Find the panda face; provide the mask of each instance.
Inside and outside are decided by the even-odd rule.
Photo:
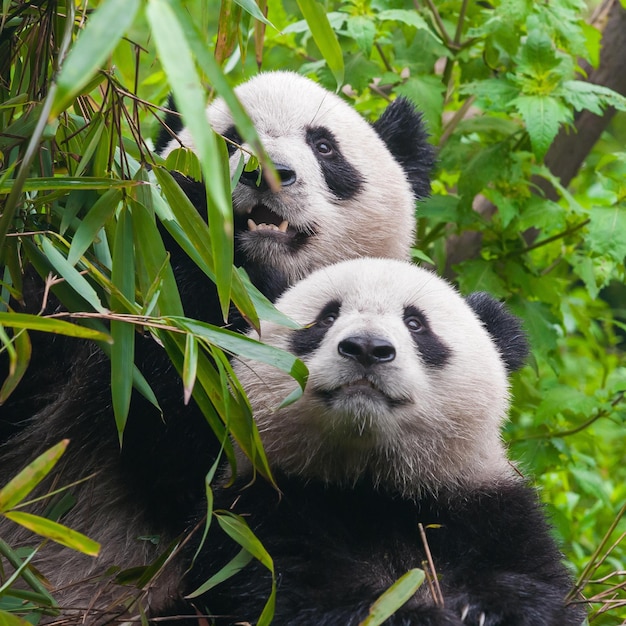
[[[276,408],[294,386],[293,380],[271,368],[252,363],[238,364],[238,374],[248,393],[270,464],[281,471],[340,484],[366,479],[408,495],[461,484],[475,483],[511,475],[498,431],[508,409],[507,371],[495,343],[465,300],[447,283],[428,271],[403,262],[378,259],[357,259],[321,269],[290,289],[277,303],[278,308],[304,326],[295,332],[270,324],[261,327],[263,341],[294,352],[309,367],[309,379],[303,397],[289,407]]]
[[[374,128],[340,98],[304,77],[288,72],[271,72],[260,74],[237,88],[235,92],[251,118],[280,178],[280,189],[275,192],[270,189],[257,171],[243,174],[233,193],[237,245],[251,265],[277,267],[291,283],[317,268],[341,260],[366,255],[406,259],[413,240],[415,195],[406,173]],[[207,116],[213,128],[227,139],[231,154],[231,171],[235,170],[241,158],[249,159],[249,147],[242,142],[226,104],[219,98],[207,108]],[[163,157],[181,144],[193,147],[189,134],[184,128],[177,140],[170,141],[163,152]]]

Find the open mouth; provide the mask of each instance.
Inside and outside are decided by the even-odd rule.
[[[295,232],[295,228],[290,228],[288,220],[279,215],[263,204],[257,204],[251,208],[248,212],[247,226],[249,231],[268,231],[286,233],[291,232]]]

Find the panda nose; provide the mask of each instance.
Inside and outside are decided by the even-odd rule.
[[[364,366],[390,362],[394,360],[396,355],[395,347],[388,341],[382,338],[366,336],[352,336],[346,338],[339,342],[338,347],[338,351],[341,356],[355,360]]]
[[[267,191],[269,187],[265,179],[261,174],[259,168],[251,171],[243,171],[240,178],[240,182],[247,186],[256,188],[260,191]],[[294,170],[284,165],[276,163],[274,166],[279,178],[281,187],[286,187],[296,183],[296,174]]]

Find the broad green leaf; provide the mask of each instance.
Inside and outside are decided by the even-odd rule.
[[[43,317],[35,315],[18,313],[6,313],[0,312],[0,324],[7,327],[36,330],[97,341],[112,343],[111,337],[105,333],[83,326],[79,326],[59,319]]]
[[[539,159],[542,159],[556,136],[562,123],[570,122],[572,118],[571,112],[559,99],[545,95],[521,95],[510,102],[520,114],[526,126],[533,150]]]
[[[88,83],[94,74],[101,69],[108,57],[131,25],[140,6],[140,0],[104,0],[89,17],[84,30],[70,50],[62,65],[61,70],[56,80],[57,89],[50,114],[50,119],[56,118],[63,111]]]
[[[480,259],[475,259],[463,263],[459,277],[459,285],[463,293],[468,293],[476,291],[485,291],[497,298],[502,298],[506,296],[508,292],[501,278],[496,272],[493,264],[487,261]]]
[[[433,32],[424,18],[421,17],[418,12],[414,10],[396,9],[387,9],[374,14],[376,19],[382,21],[398,21],[421,30],[427,31],[429,35],[441,43],[441,39]]]
[[[12,511],[4,514],[4,516],[21,525],[35,533],[48,538],[60,544],[90,556],[97,556],[100,550],[100,544],[92,540],[81,533],[77,532],[49,519],[28,513],[19,511]]]
[[[84,253],[94,241],[105,224],[114,214],[122,199],[122,193],[120,189],[113,188],[105,192],[90,209],[87,214],[81,222],[73,237],[68,256],[68,263],[75,265]]]
[[[69,439],[65,439],[47,450],[30,463],[6,484],[0,491],[0,512],[4,513],[18,504],[40,483],[51,470],[64,452],[69,443]]]
[[[623,263],[626,256],[626,204],[620,204],[610,207],[593,207],[590,213],[590,218],[588,243],[592,250],[600,254],[606,254],[618,263]]]
[[[134,325],[122,321],[112,320],[111,325],[111,335],[113,339],[113,344],[111,348],[111,389],[114,414],[119,437],[121,443],[130,405],[133,378],[135,335]],[[135,281],[132,217],[129,213],[131,208],[126,207],[120,212],[115,233],[115,242],[113,256],[112,281],[122,294],[130,301],[134,301]],[[112,295],[111,302],[112,309],[116,312],[125,312],[123,306],[116,297]]]
[[[368,616],[364,620],[360,622],[359,626],[379,626],[392,615],[412,597],[417,590],[423,583],[425,579],[425,574],[423,570],[419,569],[412,569],[401,577],[378,598],[371,607]]]
[[[355,40],[359,48],[365,55],[369,56],[371,52],[376,34],[376,29],[373,21],[368,16],[355,15],[357,16],[351,16],[347,19],[346,28],[347,34]]]
[[[330,24],[325,9],[320,3],[315,0],[297,0],[298,5],[311,31],[312,37],[334,76],[337,83],[338,90],[344,82],[344,67],[343,54],[335,33]]]

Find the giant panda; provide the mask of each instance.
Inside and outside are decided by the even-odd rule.
[[[427,544],[442,597],[436,600],[426,582],[385,624],[389,626],[579,626],[584,616],[579,608],[564,601],[571,584],[536,494],[507,458],[500,431],[509,407],[508,373],[522,366],[528,348],[519,320],[484,292],[462,298],[452,286],[429,271],[397,260],[361,258],[322,268],[288,290],[277,302],[277,308],[302,325],[296,331],[269,323],[262,324],[262,341],[298,355],[310,370],[303,396],[290,406],[280,406],[297,384],[286,374],[269,366],[243,360],[234,366],[247,393],[278,489],[254,476],[250,462],[241,456],[234,487],[224,475],[224,486],[215,492],[214,508],[241,515],[273,559],[277,588],[274,623],[283,626],[358,626],[380,594],[410,569],[425,567]],[[195,599],[194,611],[215,617],[215,625],[255,623],[271,590],[268,570],[255,560],[236,575]],[[241,549],[211,533],[188,578],[186,593],[190,593],[223,566]]]
[[[118,610],[120,591],[101,575],[115,566],[123,569],[152,562],[185,529],[188,519],[205,493],[204,479],[221,446],[196,404],[183,405],[182,382],[161,347],[149,336],[136,336],[136,362],[158,398],[162,414],[134,391],[121,452],[114,420],[109,385],[109,361],[93,344],[33,333],[33,356],[26,378],[0,410],[0,427],[5,429],[0,448],[0,486],[37,455],[63,438],[71,439],[69,447],[40,493],[53,486],[75,483],[70,492],[77,503],[60,521],[102,543],[101,554],[96,560],[50,543],[32,561],[49,582],[65,616],[74,607],[88,623]],[[427,193],[433,156],[419,115],[406,100],[396,99],[372,126],[344,101],[308,79],[289,72],[262,73],[235,89],[283,179],[281,190],[275,193],[244,176],[233,190],[236,246],[235,262],[247,271],[255,285],[272,301],[288,285],[316,269],[337,260],[367,254],[408,258],[414,234],[415,200]],[[222,322],[214,286],[204,274],[166,238],[186,315],[214,323]],[[171,564],[150,591],[146,603],[155,608],[163,604],[176,587],[181,571]],[[241,143],[224,102],[218,98],[207,108],[207,120],[232,142]],[[40,311],[42,288],[38,278],[28,274],[23,303],[13,303],[17,309],[35,313]],[[12,548],[34,544],[34,535],[2,518],[0,534]],[[160,139],[157,148],[164,157],[178,144],[193,147],[187,132],[170,117],[168,127],[180,131],[178,139]],[[206,215],[203,183],[176,176],[200,212]],[[51,294],[45,314],[63,309]],[[231,159],[233,170],[240,156],[235,148]],[[94,473],[98,477],[80,483]],[[241,319],[233,327],[242,328]]]

